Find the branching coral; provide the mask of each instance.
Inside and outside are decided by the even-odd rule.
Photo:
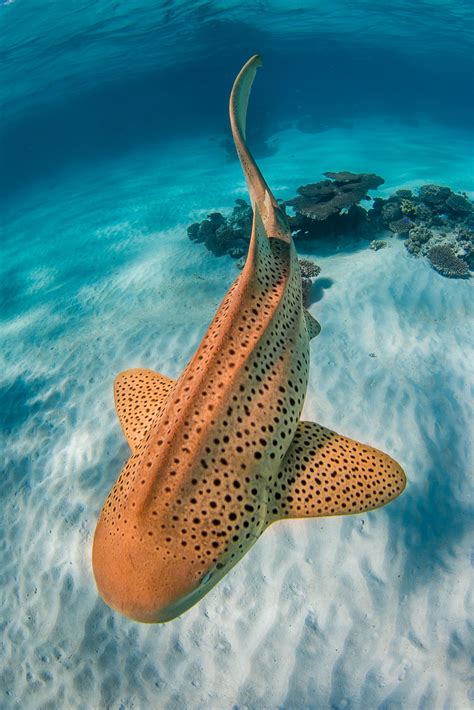
[[[300,259],[299,262],[301,271],[302,283],[302,291],[303,303],[307,308],[311,303],[311,292],[313,281],[319,274],[322,269],[312,261],[307,259]]]
[[[306,259],[300,259],[299,262],[302,276],[306,278],[313,278],[317,277],[320,273],[321,269],[316,263],[310,260]]]
[[[415,206],[415,219],[420,222],[422,222],[426,224],[430,224],[432,219],[432,212],[425,204],[421,203],[416,205]]]
[[[409,230],[409,238],[405,241],[405,246],[409,252],[415,255],[419,255],[421,253],[422,245],[428,242],[433,236],[433,234],[431,230],[424,226],[415,226]]]
[[[379,197],[374,200],[374,208],[376,207],[376,203],[380,200],[380,214],[382,221],[384,225],[388,225],[392,222],[394,222],[401,218],[402,215],[399,202],[393,201],[389,201],[384,203]]]
[[[411,200],[407,199],[402,199],[400,203],[400,208],[403,214],[408,216],[413,217],[416,215],[416,206]]]

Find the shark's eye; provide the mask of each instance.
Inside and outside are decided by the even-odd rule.
[[[213,573],[209,572],[207,574],[203,576],[203,577],[200,581],[200,585],[205,585],[211,578]]]

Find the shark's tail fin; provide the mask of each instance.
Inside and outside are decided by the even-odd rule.
[[[275,237],[287,242],[291,242],[291,235],[286,217],[281,208],[276,201],[246,144],[246,120],[248,103],[251,89],[257,68],[263,64],[260,55],[254,55],[247,62],[239,73],[235,81],[231,92],[229,109],[232,132],[237,151],[246,180],[253,209],[259,213],[266,235],[271,238]]]

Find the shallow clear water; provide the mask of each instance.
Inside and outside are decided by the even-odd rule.
[[[284,522],[272,527],[220,584],[186,615],[164,626],[142,626],[113,613],[98,597],[89,561],[92,537],[101,505],[129,452],[114,411],[112,380],[123,368],[148,367],[177,378],[195,349],[238,269],[230,256],[217,257],[188,239],[185,227],[216,209],[228,214],[236,198],[246,198],[245,183],[228,137],[227,101],[232,80],[244,61],[256,51],[264,54],[250,105],[248,139],[276,196],[289,199],[300,184],[317,181],[325,170],[371,171],[386,178],[379,195],[432,182],[473,195],[472,13],[469,2],[371,3],[365,2],[297,3],[283,2],[45,3],[17,1],[1,4],[2,199],[0,416],[2,427],[0,554],[0,707],[13,708],[354,708],[468,708],[472,634],[472,279],[446,279],[407,253],[400,238],[390,239],[390,248],[374,253],[365,240],[298,242],[298,251],[321,265],[311,310],[323,328],[311,347],[311,372],[304,416],[390,452],[406,469],[410,486],[396,502],[379,511],[353,517]]]

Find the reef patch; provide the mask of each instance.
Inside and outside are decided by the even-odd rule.
[[[416,193],[408,189],[399,189],[387,198],[376,197],[373,201],[368,192],[384,184],[384,179],[372,173],[332,172],[323,173],[328,179],[298,187],[296,197],[279,203],[286,212],[292,235],[297,240],[323,240],[344,238],[368,240],[369,249],[378,250],[390,245],[388,240],[379,237],[405,237],[405,247],[414,257],[426,257],[434,270],[448,278],[467,278],[474,265],[474,207],[466,193],[457,193],[448,187],[429,183],[421,186]],[[252,214],[251,205],[239,198],[228,217],[216,212],[210,212],[205,220],[191,224],[186,231],[192,241],[203,243],[215,255],[227,254],[239,260],[238,265],[242,269],[251,234]],[[313,275],[309,276],[302,267],[303,291],[309,303]],[[368,210],[358,203],[362,201],[372,201]]]

